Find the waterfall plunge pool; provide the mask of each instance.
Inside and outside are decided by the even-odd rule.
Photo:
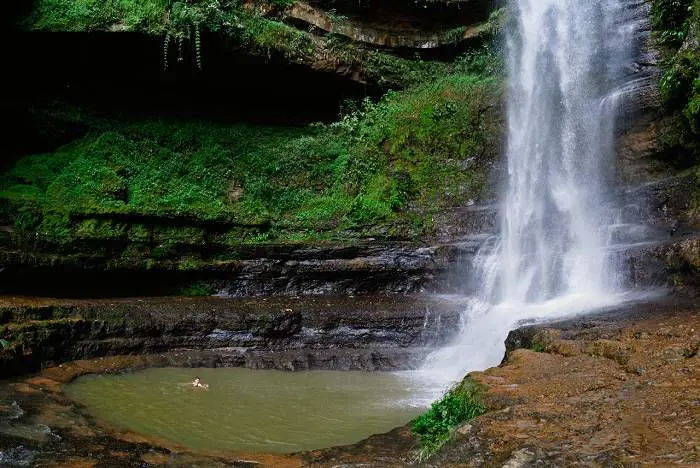
[[[336,371],[318,371],[290,372],[233,368],[195,369],[187,368],[152,368],[137,372],[112,375],[90,375],[78,378],[65,389],[73,399],[86,407],[93,416],[117,428],[165,439],[198,451],[216,450],[257,451],[287,453],[355,443],[374,434],[386,432],[409,421],[424,411],[436,396],[434,388],[423,387],[408,373],[379,373]],[[211,387],[207,390],[194,388],[191,383],[196,375]]]

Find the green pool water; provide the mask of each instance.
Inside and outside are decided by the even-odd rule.
[[[158,368],[120,375],[91,375],[80,378],[68,386],[68,392],[76,401],[85,405],[94,416],[116,427],[143,434],[161,437],[197,450],[227,449],[249,451],[290,452],[354,443],[374,434],[385,432],[405,423],[425,410],[432,397],[431,390],[416,388],[416,382],[405,374],[321,371],[291,373],[271,370]],[[210,386],[208,390],[194,388],[190,383],[197,375]]]

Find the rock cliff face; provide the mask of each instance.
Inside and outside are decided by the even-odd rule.
[[[661,2],[640,2],[637,8],[639,31],[637,68],[631,72],[638,76],[627,89],[621,90],[623,117],[618,140],[618,164],[621,180],[628,185],[621,198],[624,209],[633,222],[645,226],[646,235],[637,230],[637,239],[632,235],[631,240],[638,243],[625,254],[629,285],[663,285],[680,294],[694,296],[698,295],[698,245],[700,229],[698,214],[698,190],[700,182],[692,146],[679,142],[677,106],[684,106],[689,96],[680,97],[680,102],[675,102],[670,98],[667,84],[672,74],[674,47],[664,38],[675,26],[664,23],[664,17],[680,15],[688,29],[686,38],[680,49],[695,55],[695,62],[700,64],[700,50],[692,46],[694,33],[699,17],[692,14],[691,1],[678,12],[667,11],[671,7]]]
[[[39,1],[28,11],[20,11],[13,38],[25,45],[27,53],[12,52],[12,78],[16,92],[10,104],[17,116],[10,160],[4,161],[0,187],[0,287],[6,292],[74,295],[82,289],[89,295],[170,294],[186,291],[243,295],[435,290],[449,264],[438,251],[454,251],[451,240],[437,243],[429,239],[453,227],[440,223],[440,213],[489,196],[487,182],[500,153],[502,125],[501,87],[496,56],[486,48],[499,23],[490,2],[375,3],[177,1],[167,8],[160,2],[130,2],[97,6],[81,2]],[[380,103],[373,102],[388,89],[408,88],[412,90],[386,95]],[[318,121],[328,123],[310,128],[288,128]],[[56,70],[49,80],[43,68]]]
[[[34,64],[16,56],[17,112],[28,117],[17,145],[19,165],[0,181],[0,192],[7,207],[0,211],[0,286],[4,291],[31,294],[154,295],[188,292],[236,296],[282,294],[306,295],[373,292],[465,292],[470,257],[497,225],[492,177],[498,174],[503,136],[501,73],[492,41],[506,13],[487,1],[409,3],[388,1],[369,4],[350,2],[183,2],[173,9],[128,7],[69,9],[65,3],[36,2],[32,11],[18,11],[18,37],[39,57]],[[694,233],[699,227],[693,195],[698,185],[696,169],[681,175],[658,155],[659,136],[667,126],[658,89],[661,55],[652,39],[648,1],[635,6],[640,25],[638,58],[631,87],[620,90],[625,117],[619,129],[619,158],[626,223],[614,236],[639,245],[619,253],[629,285],[667,285],[694,295]],[[66,106],[90,106],[108,114],[117,111],[129,119],[144,112],[263,119],[279,116],[286,124],[335,119],[339,101],[417,84],[404,93],[385,98],[386,105],[365,108],[318,132],[300,132],[291,137],[260,129],[262,143],[236,129],[230,136],[208,124],[191,129],[178,124],[145,131],[143,120],[125,128],[121,120],[96,119]],[[167,164],[138,165],[149,157],[128,158],[130,154],[165,154],[164,161],[182,161],[162,175],[149,175]],[[58,67],[60,79],[56,82],[37,81],[43,74],[36,63]],[[24,157],[27,152],[48,151],[45,160],[64,161],[54,165]],[[48,113],[38,109],[57,97],[63,102]],[[53,63],[61,49],[81,51]],[[92,179],[89,170],[98,174],[99,184],[69,182]],[[46,89],[43,99],[27,98],[39,89]],[[440,82],[442,74],[467,77]],[[155,187],[173,182],[161,195]],[[59,146],[72,141],[76,151]],[[197,168],[188,162],[206,160]],[[232,174],[209,182],[223,172]],[[213,163],[205,154],[217,154]]]
[[[698,116],[688,109],[695,98],[693,86],[688,84],[697,73],[700,54],[695,32],[700,21],[697,15],[698,3],[690,0],[670,5],[660,1],[640,2],[637,9],[639,19],[638,58],[635,69],[630,71],[639,77],[625,89],[620,89],[624,111],[628,117],[620,129],[621,135],[618,141],[618,154],[622,179],[630,184],[637,184],[663,178],[698,164],[696,147],[693,141],[697,139],[697,128],[693,122]],[[685,117],[678,116],[685,112]]]
[[[414,462],[417,442],[405,427],[351,446],[286,457],[188,454],[180,447],[102,428],[63,395],[61,385],[84,373],[129,371],[149,366],[240,366],[283,369],[397,370],[414,368],[430,350],[447,342],[459,328],[461,301],[395,294],[470,292],[471,258],[497,230],[498,212],[490,177],[498,176],[503,133],[502,72],[492,41],[504,14],[491,2],[476,0],[425,2],[379,1],[240,2],[207,0],[183,2],[165,10],[161,2],[113,2],[98,6],[87,0],[37,0],[28,8],[12,5],[19,27],[4,30],[33,53],[10,50],[11,108],[16,116],[0,186],[0,286],[3,292],[73,296],[218,294],[226,299],[0,299],[0,338],[9,342],[0,352],[0,378],[60,366],[0,386],[0,463],[78,464],[99,458],[107,465],[163,464],[252,466],[252,460],[270,466],[405,465]],[[652,36],[648,1],[635,5],[641,27],[634,84],[620,91],[625,118],[619,128],[620,222],[611,232],[624,281],[632,288],[662,287],[692,302],[643,305],[588,318],[515,330],[508,339],[508,354],[500,367],[471,375],[487,388],[488,413],[457,429],[454,439],[428,464],[443,466],[698,463],[693,394],[697,389],[697,297],[700,290],[699,184],[697,168],[676,164],[687,155],[675,145],[670,159],[664,139],[673,124],[658,86],[666,54]],[[676,49],[684,54],[698,49],[696,26]],[[310,129],[280,129],[319,120],[327,123]],[[356,104],[362,98],[377,99],[389,88],[396,90],[377,103]],[[338,120],[339,102],[354,101]],[[193,115],[207,122],[190,125]]]
[[[576,464],[655,464],[668,463],[693,464],[698,462],[698,435],[695,429],[695,402],[689,395],[698,389],[697,374],[698,313],[696,304],[638,305],[630,309],[541,327],[531,327],[513,332],[507,340],[509,352],[502,366],[471,376],[489,387],[486,398],[493,411],[458,429],[455,439],[434,462],[441,466],[461,466],[468,459],[467,466],[510,464],[556,466]]]
[[[8,345],[0,351],[0,376],[25,373],[61,362],[105,356],[126,355],[164,355],[162,363],[173,366],[188,366],[270,368],[288,370],[324,369],[337,370],[396,370],[416,368],[430,350],[448,342],[457,330],[463,302],[412,297],[385,297],[365,296],[360,298],[334,297],[299,299],[182,299],[66,300],[4,298],[0,303],[0,323]]]
[[[697,389],[698,333],[700,327],[697,304],[673,301],[665,303],[641,304],[592,316],[519,329],[511,333],[507,341],[508,353],[500,367],[470,374],[471,379],[483,385],[486,413],[457,428],[452,439],[424,466],[558,466],[576,464],[697,464],[696,401],[692,398]],[[231,453],[195,454],[166,442],[101,426],[63,394],[61,386],[82,374],[126,371],[150,366],[215,364],[210,356],[204,359],[196,352],[185,354],[173,351],[150,355],[110,357],[72,362],[48,369],[38,375],[4,382],[0,389],[0,452],[5,463],[67,463],[75,466],[98,459],[109,466],[130,466],[145,462],[153,465],[258,466],[415,466],[418,444],[406,426],[356,444],[285,456]],[[270,320],[271,326],[259,326],[256,330],[269,339],[281,336],[299,325],[293,320]],[[393,314],[384,303],[384,315],[387,319]],[[323,322],[333,321],[331,313]]]
[[[636,40],[638,46],[636,68],[630,71],[637,77],[627,88],[619,91],[622,95],[622,110],[625,116],[619,130],[621,134],[618,140],[617,152],[621,177],[628,184],[638,184],[669,175],[674,171],[671,167],[655,156],[658,152],[658,133],[662,126],[663,105],[659,90],[658,81],[662,73],[661,64],[662,56],[654,41],[650,14],[651,2],[641,2],[637,9],[638,33]]]

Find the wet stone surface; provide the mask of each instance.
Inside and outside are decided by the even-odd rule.
[[[581,465],[624,466],[678,464],[692,465],[699,462],[697,409],[699,394],[697,345],[700,341],[700,305],[692,301],[671,301],[637,304],[591,316],[519,329],[508,337],[509,354],[501,366],[470,375],[486,386],[487,413],[459,427],[453,438],[438,454],[426,461],[426,466],[562,466]],[[409,466],[415,463],[417,443],[405,426],[350,446],[286,455],[221,452],[196,453],[163,440],[118,431],[101,424],[63,393],[63,386],[80,374],[117,372],[171,365],[196,358],[175,351],[151,355],[116,356],[69,362],[45,370],[39,374],[0,383],[0,449],[4,463],[30,463],[39,466]]]
[[[15,375],[62,362],[102,356],[168,353],[171,366],[244,367],[254,368],[352,370],[400,370],[415,368],[430,350],[445,343],[458,331],[459,314],[463,307],[463,298],[424,298],[412,296],[346,296],[317,298],[203,299],[171,298],[81,300],[15,298],[0,298],[0,314],[10,346],[0,353],[0,375]]]

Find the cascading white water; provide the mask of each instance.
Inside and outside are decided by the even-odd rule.
[[[567,316],[615,304],[625,297],[616,283],[615,267],[606,253],[607,232],[606,225],[612,223],[609,197],[614,149],[614,131],[620,92],[615,91],[628,79],[636,22],[630,18],[629,0],[511,0],[511,24],[507,36],[509,83],[508,103],[507,184],[501,210],[501,236],[484,246],[474,261],[471,274],[481,279],[481,288],[463,315],[463,331],[455,344],[431,355],[423,368],[438,381],[450,382],[462,377],[466,372],[496,365],[502,359],[505,339],[509,331],[525,321]]]

